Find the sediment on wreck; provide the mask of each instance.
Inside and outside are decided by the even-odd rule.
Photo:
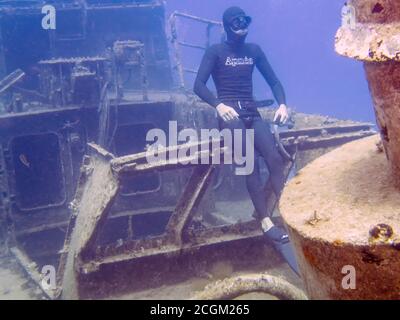
[[[308,296],[313,299],[400,299],[400,215],[398,211],[400,207],[400,193],[395,186],[392,174],[384,153],[376,145],[380,140],[378,135],[347,144],[321,157],[303,169],[286,187],[281,198],[280,211],[288,227],[291,239],[297,255],[299,266]]]

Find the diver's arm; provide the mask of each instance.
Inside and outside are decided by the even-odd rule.
[[[277,77],[261,48],[258,48],[257,60],[256,65],[258,69],[264,78],[271,88],[272,91],[276,100],[279,105],[286,104],[286,97],[284,89],[281,83]]]
[[[212,48],[208,49],[202,61],[195,81],[194,88],[194,92],[204,101],[210,105],[216,108],[219,115],[224,121],[228,121],[233,120],[238,118],[239,116],[235,110],[231,107],[224,104],[220,101],[215,96],[209,89],[207,86],[207,83],[214,68],[216,63],[217,56]]]
[[[209,48],[206,52],[204,56],[200,65],[196,79],[194,85],[194,93],[200,97],[204,101],[213,107],[217,107],[221,103],[209,89],[207,86],[207,83],[215,66],[217,57],[215,53],[213,52],[213,48]]]
[[[286,97],[284,89],[281,83],[277,77],[261,48],[257,47],[258,52],[257,57],[256,65],[258,69],[266,81],[269,85],[276,100],[279,106],[278,110],[276,112],[274,118],[275,122],[279,117],[280,122],[284,123],[288,120],[289,116],[286,104]]]

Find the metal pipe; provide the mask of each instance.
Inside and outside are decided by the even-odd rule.
[[[172,13],[172,16],[177,16],[193,20],[204,23],[209,24],[215,25],[222,26],[222,22],[217,21],[208,19],[202,18],[192,15],[175,11],[176,12]]]
[[[209,285],[201,292],[192,297],[191,300],[222,300],[233,299],[248,293],[261,292],[269,294],[284,300],[308,300],[307,296],[299,289],[285,280],[280,278],[265,274],[250,274],[248,275],[240,276],[226,279]]]

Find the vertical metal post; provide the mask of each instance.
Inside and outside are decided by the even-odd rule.
[[[139,46],[137,53],[138,52],[140,68],[141,76],[141,82],[143,95],[143,99],[144,101],[148,101],[149,100],[148,95],[148,80],[146,64],[144,48],[143,44],[140,48]]]
[[[210,47],[211,35],[211,31],[213,26],[210,24],[208,24],[206,30],[206,42],[205,47],[208,48]]]
[[[174,48],[174,52],[175,66],[177,70],[179,79],[179,87],[184,90],[185,85],[184,76],[184,72],[181,59],[180,48],[179,46],[177,32],[176,17],[175,13],[173,14],[172,14],[170,18],[171,34],[171,40]]]

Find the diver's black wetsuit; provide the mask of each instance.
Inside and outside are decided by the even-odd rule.
[[[213,46],[208,49],[202,61],[194,87],[195,93],[206,102],[215,107],[222,103],[235,109],[239,115],[239,119],[224,122],[220,117],[220,126],[231,130],[238,129],[242,132],[242,141],[246,143],[246,129],[254,129],[255,165],[253,172],[247,176],[247,187],[261,223],[265,238],[268,242],[272,242],[275,248],[284,258],[295,272],[299,274],[296,258],[288,235],[284,229],[274,225],[269,217],[273,213],[268,211],[261,178],[258,159],[260,155],[265,161],[269,170],[271,183],[275,193],[279,197],[285,181],[284,172],[284,160],[278,150],[270,127],[261,117],[254,105],[252,77],[255,65],[270,85],[276,100],[280,104],[285,104],[285,96],[284,89],[274,73],[259,45],[244,43],[251,20],[240,7],[230,7],[224,12],[223,19],[224,27],[228,37],[227,42]],[[206,85],[212,74],[219,96],[215,97]],[[228,108],[221,106],[219,110],[226,120],[235,116]],[[244,145],[241,150],[247,150]]]
[[[243,43],[240,41],[225,41],[225,43],[213,45],[207,50],[200,66],[194,88],[195,93],[206,102],[215,107],[222,102],[231,101],[253,101],[253,83],[252,78],[255,65],[270,86],[276,99],[279,104],[286,104],[285,94],[282,86],[271,67],[263,51],[258,45],[254,44]],[[218,98],[207,88],[206,84],[212,74],[218,93]]]
[[[194,91],[202,100],[215,107],[222,103],[234,108],[240,115],[246,107],[253,102],[253,83],[252,78],[255,65],[272,89],[275,98],[279,104],[286,104],[284,89],[272,69],[262,49],[256,44],[245,43],[244,39],[240,39],[227,30],[228,40],[224,43],[211,46],[206,52],[198,72],[194,87]],[[261,119],[259,113],[255,111],[253,117],[246,121],[239,119],[226,122],[220,119],[220,128],[237,129],[254,129],[255,165],[254,172],[246,177],[248,191],[260,219],[271,215],[267,208],[258,160],[260,155],[265,161],[269,170],[271,182],[275,193],[279,196],[284,184],[285,178],[283,173],[284,161],[277,148],[269,125]],[[209,90],[206,85],[211,75],[216,86],[218,98]],[[245,130],[242,130],[243,134],[242,140],[245,144]],[[242,150],[246,150],[244,145]]]

